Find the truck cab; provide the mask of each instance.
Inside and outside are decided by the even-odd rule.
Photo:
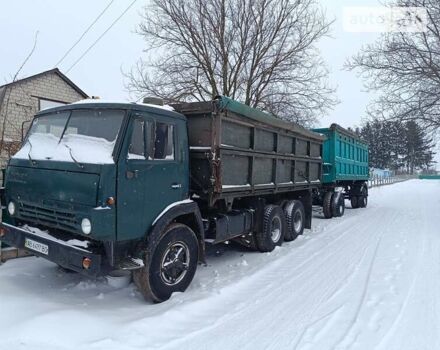
[[[5,173],[2,201],[4,205],[0,239],[10,245],[29,250],[34,254],[48,259],[67,269],[93,276],[115,269],[143,268],[148,239],[157,239],[154,226],[165,226],[171,222],[178,222],[179,216],[191,226],[196,237],[202,235],[200,214],[196,205],[188,199],[189,187],[187,124],[184,116],[165,107],[141,104],[113,103],[90,101],[44,110],[35,116],[21,148],[10,160]]]

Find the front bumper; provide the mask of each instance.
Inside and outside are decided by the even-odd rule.
[[[88,248],[79,247],[74,245],[68,241],[58,239],[48,234],[30,231],[5,223],[0,223],[0,227],[3,235],[0,238],[1,241],[13,247],[24,249],[30,252],[34,255],[42,257],[63,267],[77,272],[87,276],[96,276],[102,273],[102,255],[93,252]],[[42,253],[25,247],[25,242],[27,238],[38,243],[46,245],[49,248],[47,254]],[[89,258],[92,262],[88,269],[83,268],[83,258]]]

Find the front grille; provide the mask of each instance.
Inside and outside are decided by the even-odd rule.
[[[19,209],[18,216],[23,220],[42,225],[59,229],[72,231],[76,231],[79,226],[77,219],[74,213],[68,211],[60,208],[51,208],[38,206],[31,204],[21,202],[19,205]]]

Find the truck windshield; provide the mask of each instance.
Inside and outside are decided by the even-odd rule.
[[[13,158],[40,160],[53,160],[86,163],[105,164],[114,162],[112,155],[118,134],[120,130],[125,113],[119,110],[75,110],[43,115],[35,118],[32,124],[26,139],[21,149]]]

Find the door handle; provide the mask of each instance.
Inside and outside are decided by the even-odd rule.
[[[173,189],[178,189],[182,188],[182,184],[180,184],[174,183],[176,184],[172,184],[171,187]]]
[[[129,179],[137,178],[138,176],[138,172],[140,171],[136,170],[132,170],[134,171],[127,171],[126,174],[126,178]]]

